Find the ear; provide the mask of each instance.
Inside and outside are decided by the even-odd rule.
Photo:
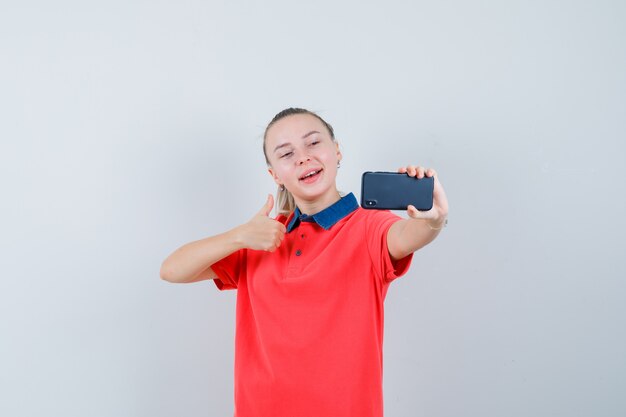
[[[276,174],[272,168],[268,168],[268,172],[272,177],[274,181],[278,186],[282,186],[283,185],[278,178]]]
[[[342,160],[342,155],[341,151],[339,147],[339,143],[336,141],[335,140],[336,149],[337,159],[338,157],[338,162]]]

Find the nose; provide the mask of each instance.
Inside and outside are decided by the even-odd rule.
[[[306,154],[302,154],[298,159],[298,165],[301,165],[311,160],[310,156]]]

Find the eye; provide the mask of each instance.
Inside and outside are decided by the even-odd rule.
[[[314,140],[316,141],[313,141],[308,145],[313,146],[317,144],[321,142],[318,140]]]
[[[280,158],[285,158],[290,156],[294,153],[290,151],[291,152],[288,152],[282,155]]]

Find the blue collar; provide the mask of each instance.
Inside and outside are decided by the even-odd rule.
[[[287,232],[291,232],[294,228],[298,226],[300,222],[315,222],[324,229],[328,230],[335,224],[359,207],[358,203],[353,193],[349,193],[333,204],[325,209],[315,214],[311,215],[302,214],[299,208],[296,207],[293,217],[287,227]]]

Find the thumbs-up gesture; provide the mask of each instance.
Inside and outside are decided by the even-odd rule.
[[[240,235],[245,247],[254,250],[263,250],[271,252],[275,251],[280,245],[286,232],[286,227],[281,223],[269,217],[274,204],[273,196],[269,194],[266,202],[259,212],[249,221],[240,227]]]

